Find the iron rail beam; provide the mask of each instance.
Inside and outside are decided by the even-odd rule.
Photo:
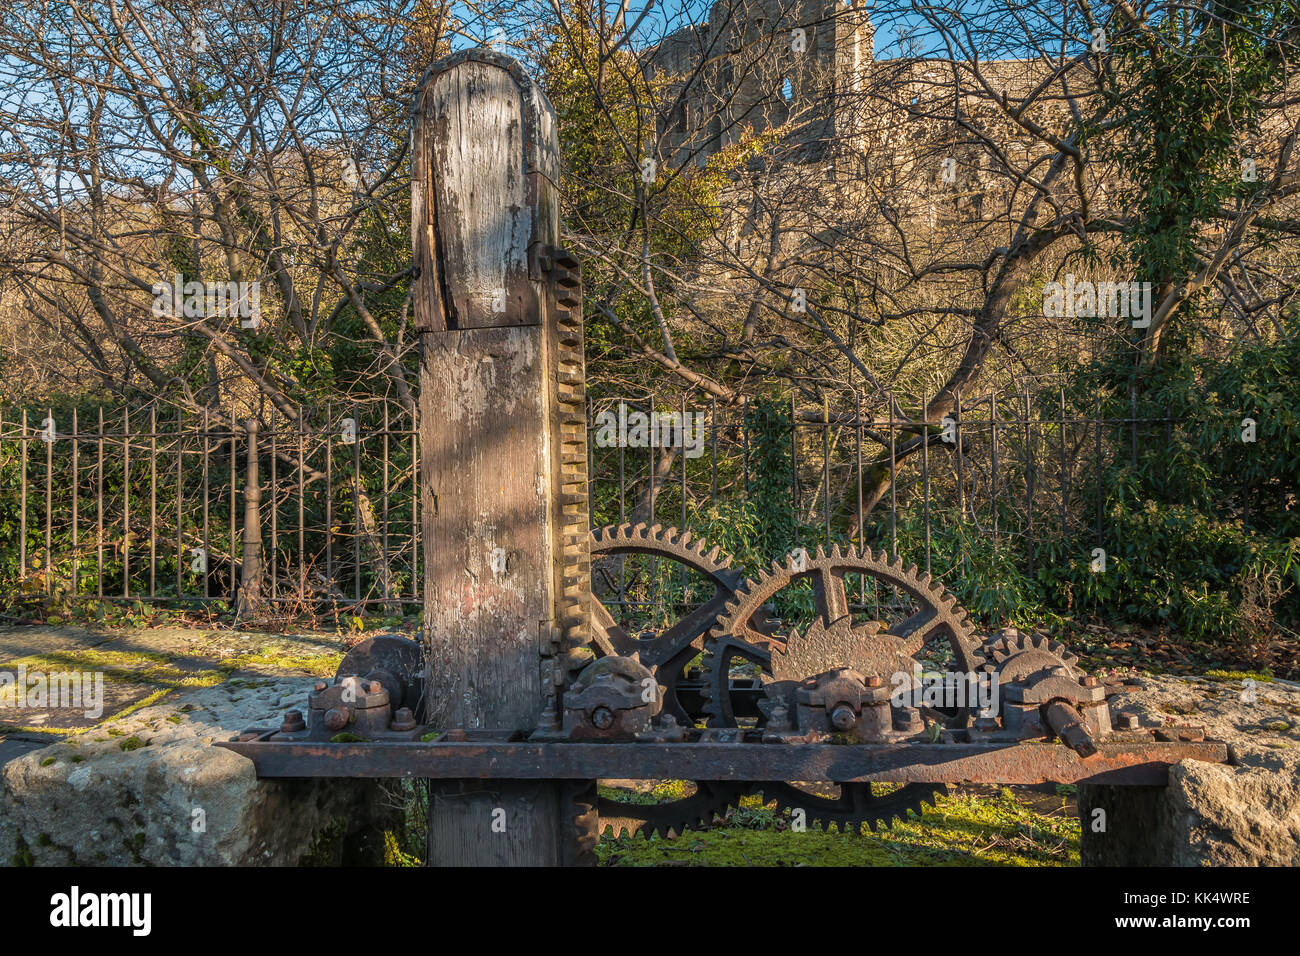
[[[217,744],[252,759],[259,777],[471,778],[476,779],[691,779],[696,780],[969,783],[1023,785],[1051,782],[1147,786],[1166,785],[1169,766],[1185,759],[1227,763],[1227,744],[1215,741],[1155,741],[1150,739],[1097,744],[1098,752],[1086,758],[1059,743],[845,744],[675,743],[552,743],[517,740],[486,734],[462,741],[402,741],[351,743],[288,742],[263,739]]]

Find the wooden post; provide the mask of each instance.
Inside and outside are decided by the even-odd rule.
[[[573,397],[559,368],[565,358],[572,379],[572,353],[562,353],[556,329],[560,314],[546,271],[558,236],[558,144],[554,112],[542,92],[512,59],[475,49],[435,63],[422,81],[413,116],[412,236],[416,278],[414,312],[421,345],[419,410],[428,714],[435,727],[535,730],[554,686],[560,633],[588,601],[589,583],[577,569],[589,566],[584,488],[578,528],[571,491],[560,479],[562,464],[577,458],[572,414],[561,414]],[[575,862],[576,837],[590,820],[589,783],[498,781],[431,782],[428,862],[432,865],[555,865]]]

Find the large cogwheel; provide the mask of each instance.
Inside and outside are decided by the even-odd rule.
[[[701,653],[705,639],[741,582],[742,575],[730,567],[731,559],[688,532],[641,523],[612,526],[593,530],[590,543],[593,572],[593,591],[598,599],[592,602],[590,647],[598,654],[634,657],[652,670],[663,691],[663,711],[674,716],[681,725],[690,726],[703,715],[687,711],[676,692],[687,666]],[[614,835],[678,835],[686,828],[710,825],[746,792],[743,784],[714,781],[680,782],[690,792],[660,803],[623,802],[602,795],[594,800],[601,833],[610,828]],[[683,616],[658,633],[649,628],[632,634],[599,599],[602,592],[621,596],[621,569],[607,559],[630,554],[649,556],[693,571],[685,593],[673,595],[683,600]],[[661,572],[659,582],[680,587],[681,575]],[[622,610],[611,602],[614,612]]]
[[[851,546],[844,550],[836,545],[828,555],[821,547],[816,554],[776,563],[742,586],[726,608],[706,642],[704,697],[711,727],[737,726],[730,691],[730,671],[737,660],[751,663],[773,680],[797,680],[838,667],[848,667],[867,676],[877,675],[888,683],[893,674],[910,672],[918,654],[943,640],[950,652],[949,667],[972,674],[984,664],[968,614],[938,581],[895,558],[866,549],[860,554]],[[855,623],[850,612],[846,574],[868,577],[910,598],[911,611],[893,623],[874,621]],[[815,617],[801,632],[771,617],[767,607],[780,591],[802,578],[811,580]]]
[[[723,816],[729,807],[736,806],[739,800],[747,791],[746,784],[728,781],[679,781],[678,785],[695,790],[677,798],[657,803],[640,803],[620,801],[601,795],[597,803],[600,833],[610,830],[615,837],[658,834],[663,837],[678,836],[687,828],[707,827],[713,823],[715,817]]]
[[[689,663],[701,652],[706,637],[741,583],[742,575],[730,567],[730,559],[688,532],[642,524],[605,527],[592,532],[590,546],[593,568],[593,592],[608,592],[620,590],[616,581],[619,571],[603,559],[626,554],[648,555],[695,571],[690,583],[704,600],[693,606],[683,605],[684,615],[662,632],[630,633],[599,599],[592,602],[591,647],[600,656],[615,654],[634,657],[654,672],[658,683],[664,687],[663,709],[689,727],[699,715],[688,713],[677,696],[677,685]],[[670,574],[662,579],[680,581],[680,575]]]
[[[829,554],[819,548],[815,556],[790,557],[784,566],[776,563],[743,586],[723,614],[705,645],[705,707],[711,727],[737,727],[736,711],[731,694],[733,668],[738,661],[760,671],[765,679],[797,680],[838,667],[849,667],[867,676],[879,676],[888,683],[896,673],[911,673],[918,655],[941,640],[948,646],[949,667],[972,673],[984,663],[967,614],[941,584],[898,559],[866,549],[861,553],[836,546]],[[752,788],[783,809],[802,810],[808,823],[856,828],[865,822],[873,827],[916,812],[948,789],[944,785],[910,784],[885,793],[871,784],[763,783]],[[910,609],[893,622],[871,621],[855,623],[850,608],[846,575],[866,576],[907,596]],[[767,608],[779,592],[800,579],[811,580],[815,616],[801,631],[772,617]]]

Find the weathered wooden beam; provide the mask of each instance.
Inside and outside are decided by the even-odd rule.
[[[553,683],[556,637],[571,617],[574,568],[580,565],[566,508],[561,459],[574,457],[572,428],[560,413],[565,396],[564,367],[572,379],[572,352],[566,364],[557,329],[562,317],[540,259],[558,242],[558,145],[554,112],[542,92],[514,61],[489,51],[465,51],[433,66],[422,82],[414,110],[412,230],[416,271],[415,318],[420,338],[420,420],[426,653],[429,718],[435,726],[531,730],[537,726]],[[585,784],[431,782],[429,859],[432,864],[551,865],[572,862],[572,818],[584,811],[575,796]],[[581,548],[586,549],[586,506],[581,509]]]

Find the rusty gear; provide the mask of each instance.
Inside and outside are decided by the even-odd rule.
[[[605,527],[591,532],[590,550],[593,562],[607,556],[626,554],[643,554],[665,559],[692,569],[713,585],[713,594],[665,631],[647,639],[628,634],[599,601],[592,601],[591,636],[590,647],[600,656],[616,655],[634,657],[650,669],[664,689],[664,710],[686,726],[691,726],[700,715],[687,713],[677,695],[676,686],[687,666],[702,650],[705,637],[741,583],[742,575],[730,567],[730,559],[688,532],[641,523]]]
[[[1025,634],[1011,628],[997,632],[978,649],[984,660],[982,669],[989,673],[998,672],[1003,681],[1016,680],[1045,667],[1065,666],[1073,677],[1082,677],[1078,657],[1063,644],[1043,635]],[[1008,672],[1009,665],[1014,673]]]
[[[823,549],[801,561],[790,557],[783,566],[777,562],[744,585],[728,605],[705,645],[705,709],[712,727],[736,726],[728,689],[731,662],[740,657],[755,664],[774,679],[797,679],[843,666],[888,681],[895,672],[910,671],[915,656],[936,639],[944,638],[952,652],[952,667],[972,673],[985,663],[977,648],[972,624],[954,596],[929,575],[884,554],[835,546],[828,555]],[[886,627],[882,622],[853,623],[843,576],[860,573],[908,594],[920,609],[902,621]],[[764,609],[777,593],[797,579],[812,577],[818,618],[802,635],[796,629],[783,639]]]
[[[910,672],[916,655],[936,639],[945,639],[952,653],[952,666],[972,673],[983,664],[968,615],[942,585],[896,557],[892,561],[884,554],[834,546],[829,554],[820,547],[815,556],[778,563],[744,584],[706,641],[704,694],[710,727],[737,726],[730,693],[732,663],[745,660],[775,680],[797,679],[843,666],[888,681],[895,672]],[[945,785],[910,784],[884,794],[866,783],[840,785],[837,797],[812,793],[792,783],[762,783],[752,788],[783,809],[804,811],[807,823],[845,827],[878,826],[915,812],[947,790]],[[908,594],[919,609],[902,621],[889,626],[877,621],[855,624],[851,618],[844,575],[863,574]],[[818,618],[801,634],[795,629],[783,640],[765,609],[778,592],[801,577],[812,577]]]
[[[639,804],[619,801],[603,796],[598,800],[599,832],[610,830],[615,837],[643,835],[680,836],[685,829],[712,825],[715,817],[723,816],[729,807],[734,807],[747,791],[747,786],[741,783],[713,781],[695,781],[696,792],[677,799],[654,804]]]

